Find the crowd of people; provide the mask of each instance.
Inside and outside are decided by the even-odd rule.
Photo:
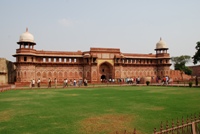
[[[140,80],[141,80],[139,76],[137,77],[132,78],[128,77],[127,78],[123,78],[111,79],[113,78],[105,79],[101,79],[101,83],[109,83],[107,82],[112,83],[121,83],[134,84],[132,83],[140,84]]]
[[[63,80],[63,88],[65,88],[69,86],[79,86],[79,87],[83,85],[86,86],[88,85],[88,83],[87,79],[81,80],[83,79],[79,79],[78,82],[75,78],[74,80],[70,79],[69,82],[67,78]],[[37,83],[37,87],[40,88],[41,84],[41,81],[39,77],[37,81],[37,82],[35,80],[36,79],[32,79],[30,82],[30,83],[29,87],[32,88],[36,87],[36,84]],[[52,81],[50,77],[48,80],[47,88],[51,88],[52,86]],[[57,88],[58,83],[57,78],[54,78],[54,82],[53,80],[55,88]]]
[[[124,78],[110,79],[112,78],[106,79],[101,79],[101,83],[117,83],[132,84],[137,84],[135,85],[145,83],[144,81],[146,79],[143,77],[137,76],[139,77],[130,77]],[[164,76],[161,78],[162,77],[158,77],[154,78],[156,77],[151,77],[150,82],[155,83],[160,83],[162,85],[168,85],[168,84],[173,82],[172,79],[171,80],[169,76]]]
[[[141,79],[138,75],[138,77],[131,78],[131,77],[124,78],[112,79],[113,78],[105,79],[101,79],[101,83],[118,83],[135,84],[133,83],[137,84],[141,84],[141,80],[142,78]],[[69,86],[77,86],[79,87],[84,85],[85,86],[89,85],[88,84],[88,80],[87,79],[81,80],[83,79],[75,80],[77,79],[72,79],[68,80],[67,78],[63,80],[63,86],[61,87],[65,88]],[[171,80],[169,76],[163,76],[162,78],[158,77],[156,77],[156,79],[153,77],[152,76],[151,81],[157,83],[161,83],[163,85],[168,85]],[[30,88],[35,87],[41,88],[40,87],[41,85],[41,81],[39,77],[38,80],[32,79],[30,82]],[[50,77],[48,80],[47,88],[51,88],[52,86],[52,81]],[[53,83],[54,83],[54,87],[57,88],[58,82],[57,78],[54,78]],[[60,81],[59,83],[61,83]]]

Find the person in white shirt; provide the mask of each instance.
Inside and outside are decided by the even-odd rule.
[[[37,82],[38,89],[40,86],[40,77]]]
[[[32,87],[35,87],[35,80],[33,78],[32,83]]]
[[[65,79],[65,88],[67,86],[68,88],[68,81],[69,80]]]
[[[84,86],[87,86],[87,79],[84,79]]]
[[[113,84],[115,81],[115,79],[112,79]]]
[[[74,86],[76,86],[76,80],[74,78]]]

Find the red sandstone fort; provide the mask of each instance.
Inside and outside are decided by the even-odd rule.
[[[144,78],[148,77],[153,78],[168,76],[175,79],[180,77],[180,72],[169,69],[171,65],[170,60],[170,55],[168,52],[168,48],[165,42],[161,38],[155,46],[155,54],[147,54],[125,53],[121,52],[119,48],[92,48],[88,51],[50,51],[38,50],[34,49],[35,44],[34,37],[26,28],[26,32],[20,35],[19,41],[17,43],[19,46],[16,52],[13,56],[17,58],[15,63],[16,67],[16,80],[15,84],[25,83],[29,83],[32,78],[36,80],[40,78],[41,82],[47,82],[49,78],[53,80],[55,77],[59,82],[63,82],[66,77],[69,80],[73,80],[86,79],[92,83],[97,83],[104,79],[118,79],[133,78],[137,77]]]

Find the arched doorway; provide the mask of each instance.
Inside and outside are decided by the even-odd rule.
[[[101,81],[105,81],[109,79],[112,79],[113,77],[112,73],[114,72],[112,72],[113,68],[111,64],[107,62],[102,63],[99,67],[99,78]]]
[[[103,80],[107,78],[106,77],[105,75],[101,75],[101,79]]]

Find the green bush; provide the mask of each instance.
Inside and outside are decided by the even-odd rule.
[[[189,83],[189,87],[192,87],[192,84],[194,83],[190,82]]]
[[[146,81],[146,82],[147,87],[150,83],[150,81]]]

